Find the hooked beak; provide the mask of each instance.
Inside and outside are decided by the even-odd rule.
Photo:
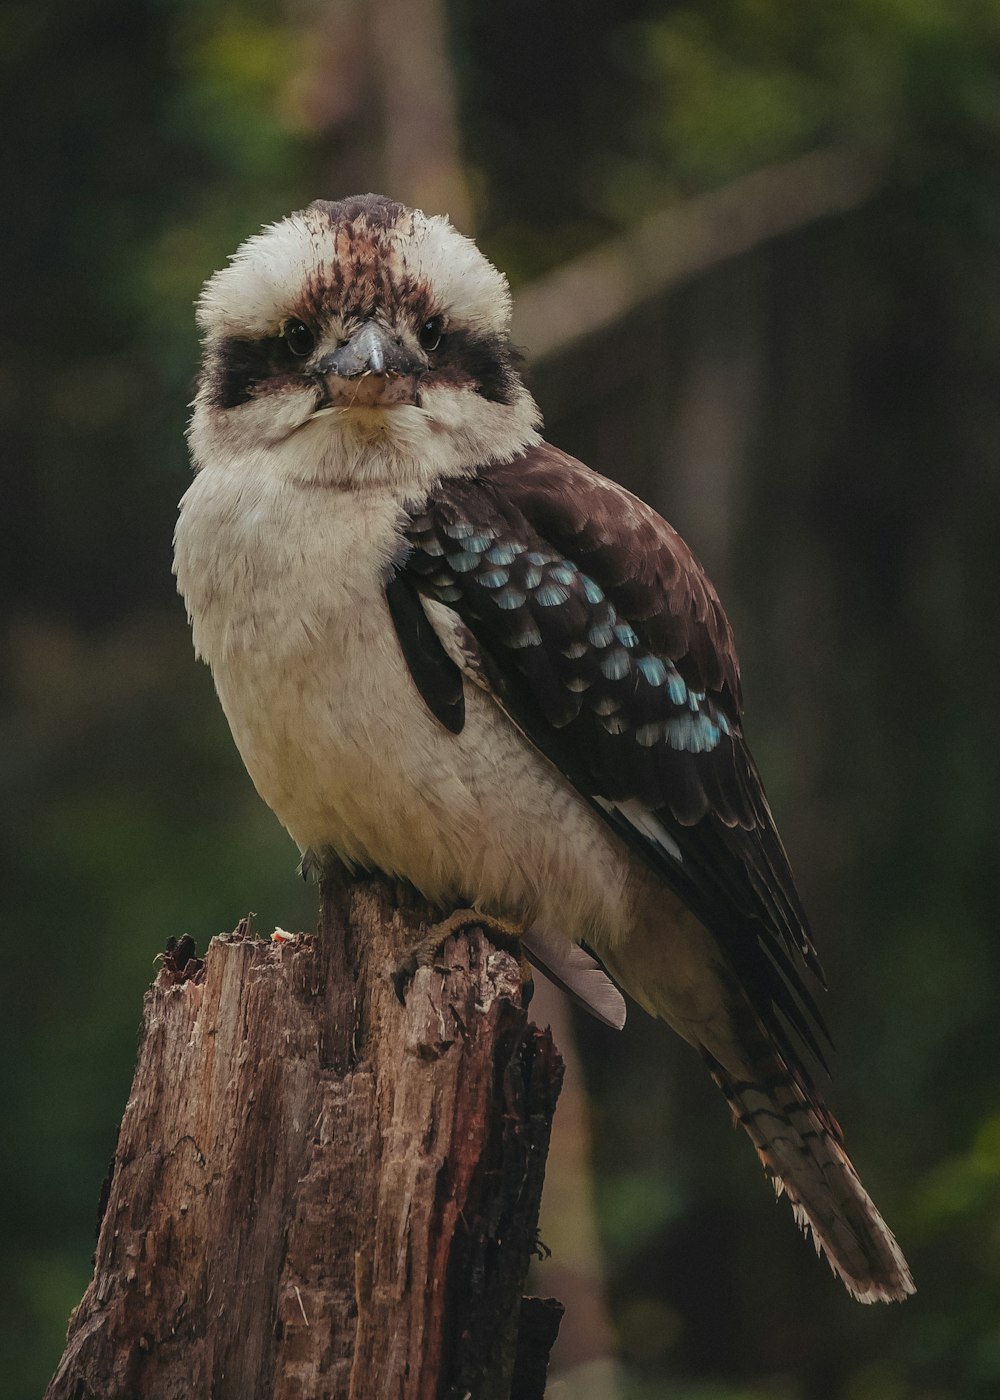
[[[420,376],[427,367],[422,356],[406,347],[390,330],[372,321],[367,321],[348,341],[326,356],[317,365],[313,375],[324,396],[316,410],[335,407],[384,407],[402,404],[419,405],[418,385]]]

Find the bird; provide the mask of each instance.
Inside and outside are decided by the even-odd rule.
[[[512,339],[508,280],[448,219],[373,194],[316,202],[250,236],[204,286],[197,307],[203,354],[188,436],[195,475],[180,504],[173,565],[199,657],[207,662],[233,737],[257,791],[297,843],[305,871],[345,864],[408,882],[441,911],[473,909],[519,931],[527,955],[610,1025],[624,1023],[623,991],[694,1047],[796,1218],[852,1295],[862,1302],[901,1300],[915,1290],[904,1255],[860,1182],[809,1066],[827,1036],[810,983],[823,974],[789,864],[743,730],[740,669],[730,624],[711,580],[685,540],[647,503],[547,442]]]

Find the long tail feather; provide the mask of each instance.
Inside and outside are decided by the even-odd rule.
[[[862,1302],[899,1301],[916,1291],[904,1256],[864,1188],[844,1148],[840,1127],[811,1087],[784,1064],[771,1047],[763,1044],[752,1059],[752,1072],[745,1078],[729,1073],[707,1050],[702,1051],[713,1077],[728,1100],[735,1119],[748,1134],[779,1195],[787,1194],[797,1222],[806,1233],[811,1232],[818,1252],[822,1253],[853,1296]]]

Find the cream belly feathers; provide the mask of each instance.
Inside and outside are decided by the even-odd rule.
[[[199,474],[183,499],[177,533],[176,572],[193,621],[195,648],[209,666],[239,750],[258,791],[303,850],[332,851],[350,862],[404,877],[443,908],[463,903],[528,924],[567,928],[607,945],[625,936],[652,882],[625,853],[622,844],[548,762],[525,740],[490,697],[474,685],[466,685],[467,720],[461,735],[450,734],[427,709],[407,669],[387,609],[384,590],[389,561],[400,552],[401,497],[387,492],[286,482],[236,468]]]

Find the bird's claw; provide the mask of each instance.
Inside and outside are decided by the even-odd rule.
[[[517,958],[522,969],[522,981],[530,980],[530,970],[521,950],[522,924],[470,909],[455,910],[443,920],[427,927],[417,944],[411,948],[392,974],[392,981],[400,1002],[405,1004],[406,990],[420,968],[431,966],[447,940],[473,928],[478,928],[499,948]]]

